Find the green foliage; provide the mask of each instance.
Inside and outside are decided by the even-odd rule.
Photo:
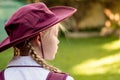
[[[0,35],[1,33],[0,38],[0,43],[7,35],[4,29],[4,25],[5,23],[8,19],[15,11],[16,10],[21,6],[25,4],[19,2],[13,1],[9,1],[11,0],[7,1],[0,1]]]

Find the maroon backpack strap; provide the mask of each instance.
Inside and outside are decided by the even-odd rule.
[[[68,75],[69,74],[63,73],[51,72],[48,74],[48,76],[46,80],[66,80],[66,79]]]
[[[5,80],[4,77],[4,70],[0,72],[0,80]]]

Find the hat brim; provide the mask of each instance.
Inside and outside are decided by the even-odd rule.
[[[74,14],[76,11],[76,9],[71,7],[61,6],[57,6],[55,7],[49,8],[57,17],[58,19],[52,23],[48,25],[49,26],[42,28],[44,29],[38,30],[38,31],[27,36],[24,36],[15,40],[11,41],[10,41],[9,37],[5,38],[0,44],[0,52],[1,52],[7,49],[20,43],[26,40],[26,39],[34,37],[35,35],[44,30],[50,27],[51,27],[56,24],[60,22]]]

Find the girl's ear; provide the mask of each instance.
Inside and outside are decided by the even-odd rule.
[[[40,44],[41,40],[40,34],[36,36],[35,42],[37,42],[37,44]]]
[[[37,36],[36,36],[33,38],[32,39],[30,42],[32,45],[32,46],[36,46],[40,43],[39,36],[38,34]]]

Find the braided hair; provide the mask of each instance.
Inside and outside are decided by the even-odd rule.
[[[56,72],[60,72],[60,70],[46,63],[46,61],[37,54],[34,49],[30,43],[28,43],[29,52],[31,57],[39,64],[44,68],[49,70],[52,71]]]
[[[32,39],[30,39],[26,41],[21,43],[22,44],[19,44],[15,46],[14,47],[14,57],[18,56],[19,57],[21,55],[22,51],[25,51],[25,50],[29,53],[26,55],[30,55],[34,61],[35,60],[38,64],[42,65],[40,66],[48,70],[55,72],[61,72],[58,68],[54,67],[51,65],[50,65],[40,56],[38,54],[35,50],[33,46],[32,46],[30,42]],[[51,29],[51,28],[48,29],[42,32],[44,35],[45,36],[50,33]],[[48,30],[50,31],[47,31]],[[23,49],[23,50],[22,50],[22,49]]]

